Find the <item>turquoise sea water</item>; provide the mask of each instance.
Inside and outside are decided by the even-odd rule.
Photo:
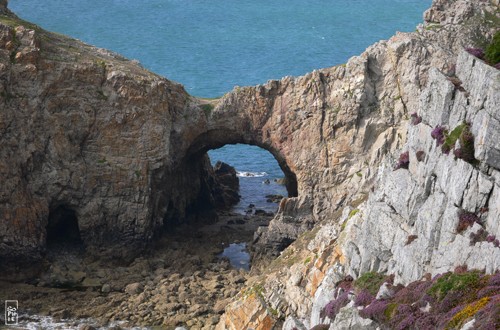
[[[319,68],[333,66],[345,62],[352,56],[360,54],[366,47],[381,39],[387,39],[397,31],[413,31],[421,19],[423,11],[430,6],[432,0],[205,0],[89,0],[85,1],[69,0],[9,0],[9,7],[22,18],[33,22],[46,29],[68,35],[97,46],[110,49],[132,59],[138,59],[144,67],[168,78],[182,83],[191,95],[206,97],[217,97],[229,91],[236,85],[252,85],[289,75],[300,75]],[[241,177],[241,183],[243,200],[239,210],[252,203],[268,208],[263,195],[270,193],[284,193],[284,188],[275,184],[265,185],[261,181],[283,176],[276,162],[270,154],[255,147],[243,146],[229,146],[209,152],[213,161],[220,159],[234,166],[241,172],[267,173],[260,177]]]

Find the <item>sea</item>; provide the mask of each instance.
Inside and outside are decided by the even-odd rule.
[[[81,0],[9,0],[9,8],[22,18],[35,23],[45,29],[67,35],[99,47],[106,48],[138,61],[146,68],[169,79],[181,83],[191,95],[207,98],[217,98],[238,86],[261,84],[271,79],[302,75],[313,70],[345,63],[350,57],[360,54],[370,45],[382,39],[387,39],[397,31],[413,31],[422,20],[422,13],[431,5],[431,0],[143,0]],[[223,161],[235,167],[239,174],[242,200],[233,210],[243,214],[251,203],[267,211],[276,211],[277,205],[267,202],[266,195],[287,195],[285,187],[274,181],[284,176],[276,161],[270,153],[255,146],[241,145],[230,145],[208,152],[212,162]]]
[[[430,6],[432,0],[145,0],[141,1],[133,0],[9,0],[9,8],[22,18],[35,23],[45,29],[67,35],[99,47],[106,48],[140,62],[145,68],[182,84],[191,95],[207,98],[217,98],[238,86],[261,84],[271,79],[302,75],[315,69],[329,67],[345,63],[350,57],[360,54],[370,45],[382,39],[387,39],[397,31],[413,31],[422,18],[423,11]],[[267,202],[266,194],[286,194],[286,188],[274,180],[285,177],[271,153],[254,146],[244,145],[228,145],[208,153],[212,162],[223,161],[235,167],[240,178],[241,201],[233,210],[243,214],[251,203],[267,211],[276,211],[276,204]],[[23,329],[68,328],[68,323],[59,324],[48,317],[24,323]],[[234,246],[239,252],[241,247]]]

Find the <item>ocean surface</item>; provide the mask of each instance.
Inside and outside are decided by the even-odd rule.
[[[99,47],[107,48],[139,62],[147,69],[183,84],[191,95],[203,97],[219,97],[236,86],[253,85],[291,75],[301,75],[316,69],[345,63],[350,57],[359,54],[376,41],[389,38],[397,31],[413,31],[422,20],[422,12],[431,5],[431,0],[207,0],[86,0],[9,0],[9,8],[22,18],[33,22],[46,29],[68,35]],[[282,178],[283,174],[271,154],[256,147],[237,145],[210,151],[212,161],[222,160],[236,168],[240,175],[242,201],[235,210],[242,213],[250,203],[267,210],[276,210],[276,204],[266,203],[265,194],[286,194],[285,188],[272,181],[276,178]],[[263,183],[268,178],[271,184]]]

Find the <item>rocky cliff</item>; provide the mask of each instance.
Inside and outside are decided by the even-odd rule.
[[[500,212],[497,205],[499,186],[498,129],[500,77],[498,70],[466,52],[463,48],[481,45],[481,36],[489,38],[500,28],[498,2],[436,1],[424,15],[425,21],[414,33],[400,33],[367,49],[361,56],[352,58],[345,66],[318,71],[306,77],[319,83],[320,88],[311,88],[300,96],[306,100],[312,93],[316,95],[302,108],[309,109],[314,104],[326,104],[326,111],[320,111],[311,127],[319,131],[305,150],[313,150],[318,160],[304,162],[304,149],[297,145],[307,139],[294,139],[293,154],[298,164],[293,167],[299,182],[299,200],[311,198],[309,218],[321,224],[301,235],[295,223],[299,218],[287,217],[287,210],[273,220],[268,232],[262,233],[261,239],[276,241],[283,233],[300,237],[272,263],[265,275],[255,277],[252,285],[228,308],[217,328],[224,329],[257,328],[308,329],[321,324],[330,329],[376,328],[381,325],[360,317],[351,303],[335,321],[325,317],[325,307],[338,297],[339,285],[347,277],[353,279],[370,272],[394,275],[394,282],[406,285],[429,274],[433,276],[461,267],[494,273],[500,266],[500,252],[498,245]],[[472,156],[464,157],[466,141],[473,141]],[[300,121],[302,130],[313,115]],[[290,135],[282,134],[282,142],[289,144]],[[432,137],[445,130],[439,143]],[[329,111],[333,103],[337,108],[334,114]],[[285,78],[280,84],[287,85],[291,82]]]
[[[188,95],[182,86],[146,71],[139,64],[112,53],[41,29],[16,17],[0,1],[0,179],[0,256],[2,265],[17,265],[21,261],[40,260],[54,228],[68,230],[59,221],[71,222],[87,251],[101,255],[125,256],[138,251],[163,228],[200,217],[215,205],[211,185],[213,177],[205,151],[231,143],[245,143],[259,146],[272,152],[286,175],[289,197],[281,202],[279,211],[267,230],[258,231],[255,239],[261,253],[274,255],[289,246],[228,308],[218,327],[267,329],[284,322],[285,329],[310,327],[325,321],[320,312],[332,298],[336,283],[348,275],[355,278],[368,271],[394,274],[395,280],[406,284],[428,273],[437,274],[460,264],[492,272],[498,269],[498,248],[486,240],[470,243],[470,234],[499,235],[498,175],[499,165],[498,71],[463,51],[464,47],[483,46],[499,28],[498,1],[436,0],[424,16],[425,22],[413,33],[399,33],[389,40],[379,42],[341,66],[316,71],[302,77],[288,77],[259,86],[235,88],[212,107]],[[442,134],[437,140],[455,136],[446,155],[432,138],[437,125]],[[466,141],[473,141],[473,156],[461,156]],[[457,230],[461,213],[469,217],[463,230]]]
[[[51,227],[62,227],[57,223],[63,214],[64,222],[76,224],[78,234],[89,252],[119,256],[135,253],[164,227],[198,217],[214,205],[210,190],[211,171],[206,155],[197,155],[186,160],[182,147],[197,135],[196,130],[206,118],[197,101],[186,93],[183,87],[145,70],[137,63],[105,50],[89,46],[67,37],[45,31],[37,26],[21,20],[8,10],[2,1],[0,25],[0,175],[2,183],[0,190],[0,258],[5,272],[8,266],[40,259],[45,250]]]

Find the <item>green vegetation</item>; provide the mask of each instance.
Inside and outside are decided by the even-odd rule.
[[[362,275],[356,280],[355,280],[353,284],[357,289],[362,290],[366,290],[373,295],[376,295],[380,287],[383,283],[385,279],[385,276],[381,274],[374,272],[367,272]]]
[[[272,316],[276,318],[279,316],[278,310],[271,307],[268,307],[268,311],[272,314],[270,315],[274,315]]]
[[[106,163],[107,161],[107,159],[105,158],[101,158],[103,159],[99,159],[97,162],[97,163],[102,164]]]
[[[264,289],[263,285],[260,283],[256,283],[256,284],[249,288],[242,291],[242,295],[243,294],[245,298],[250,296],[253,294],[254,294],[260,298],[263,299],[263,295]]]
[[[500,31],[499,31],[497,32],[496,32],[490,44],[486,47],[485,52],[485,58],[490,64],[494,65],[498,63],[500,63]]]
[[[480,280],[480,276],[479,272],[470,272],[466,273],[448,273],[444,275],[436,281],[436,283],[431,286],[427,292],[432,296],[441,301],[448,293],[452,291],[457,292],[464,292],[469,291],[475,288],[479,285]]]
[[[202,104],[201,107],[203,110],[206,116],[209,117],[211,114],[214,108],[215,108],[213,104]]]
[[[443,151],[445,148],[449,150],[453,149],[456,143],[456,142],[459,138],[467,124],[466,123],[462,123],[450,132],[449,134],[445,133],[445,138],[443,146]]]
[[[352,210],[351,210],[348,216],[348,220],[350,219],[359,212],[359,209],[354,209]]]
[[[500,26],[500,18],[498,15],[500,11],[498,10],[497,9],[496,13],[492,13],[486,10],[484,12],[484,20],[483,24],[485,24],[488,26],[496,27]]]
[[[440,24],[432,23],[430,24],[426,26],[425,25],[425,30],[430,31],[439,30],[437,29],[441,28],[441,26]]]
[[[23,26],[26,28],[31,29],[37,31],[41,31],[40,27],[34,24],[28,22],[21,19],[9,16],[2,16],[4,15],[0,16],[0,23],[15,28],[19,26]]]
[[[395,302],[393,302],[388,304],[384,312],[384,315],[387,320],[391,320],[394,315],[397,308],[400,304]]]
[[[96,64],[102,68],[104,71],[106,68],[106,62],[103,60],[98,59],[97,61],[96,59]]]

